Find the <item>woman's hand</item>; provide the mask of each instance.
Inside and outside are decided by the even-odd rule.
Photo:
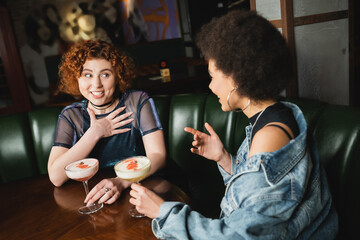
[[[116,110],[105,117],[100,119],[97,119],[94,112],[89,108],[87,108],[90,118],[90,127],[89,131],[91,129],[99,134],[100,134],[100,138],[104,137],[108,137],[117,134],[123,133],[128,131],[132,129],[128,128],[117,129],[133,121],[134,120],[133,118],[129,118],[132,114],[132,112],[128,112],[123,114],[119,116],[116,115],[120,114],[125,108],[125,106]]]
[[[218,162],[224,158],[224,154],[226,155],[227,153],[220,139],[212,127],[207,123],[205,123],[205,127],[210,134],[210,135],[204,133],[189,127],[186,127],[184,130],[194,135],[194,140],[191,144],[195,147],[190,149],[193,153],[200,155],[208,159]]]
[[[92,205],[93,203],[97,201],[100,203],[111,204],[115,202],[120,196],[122,191],[126,188],[130,186],[130,182],[125,181],[119,178],[114,178],[104,179],[97,184],[89,193],[86,197],[84,201],[87,205],[88,206]]]
[[[155,193],[152,191],[138,184],[133,183],[132,185],[131,183],[131,188],[130,195],[131,197],[129,201],[132,204],[136,206],[137,211],[143,214],[152,219],[157,217],[158,216],[160,211],[160,207],[164,200]]]

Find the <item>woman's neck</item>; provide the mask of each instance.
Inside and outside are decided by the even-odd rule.
[[[96,115],[109,113],[110,112],[114,110],[118,102],[118,99],[115,99],[111,101],[102,105],[96,105],[89,101],[88,107],[92,110],[93,110]]]

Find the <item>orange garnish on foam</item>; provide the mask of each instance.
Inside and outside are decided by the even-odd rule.
[[[85,164],[83,163],[85,162],[81,162],[77,164],[76,167],[83,169],[91,167],[89,165]]]
[[[138,166],[137,160],[135,159],[129,159],[124,162],[126,163],[130,163],[125,167],[129,170],[137,170]]]

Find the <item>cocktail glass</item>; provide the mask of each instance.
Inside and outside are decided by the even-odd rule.
[[[144,156],[134,156],[136,157],[132,157],[122,160],[115,164],[114,169],[118,177],[127,181],[135,183],[139,183],[148,173],[150,171],[151,163],[150,159]],[[129,214],[133,217],[140,218],[145,216],[137,211],[134,205],[129,211]]]
[[[99,163],[97,159],[93,158],[88,158],[77,161],[76,161],[70,164],[65,167],[65,172],[67,176],[71,179],[82,182],[84,186],[86,195],[88,195],[89,191],[88,184],[88,180],[94,176],[97,172],[99,168]],[[95,203],[89,206],[83,206],[78,209],[78,212],[82,214],[90,214],[96,212],[102,208],[103,207],[103,203],[99,204],[96,201]]]

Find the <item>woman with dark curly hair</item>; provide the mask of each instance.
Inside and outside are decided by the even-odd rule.
[[[134,65],[132,59],[121,53],[111,44],[98,40],[91,40],[75,44],[62,58],[59,68],[59,74],[60,78],[59,91],[70,94],[75,97],[82,97],[86,99],[65,107],[59,115],[54,143],[49,156],[48,169],[50,180],[56,186],[60,186],[68,180],[64,170],[65,166],[74,161],[89,157],[98,158],[100,169],[111,167],[119,160],[136,155],[145,155],[150,158],[152,165],[150,175],[164,166],[166,153],[162,128],[153,100],[143,91],[129,90],[130,81],[134,75]],[[88,206],[95,202],[110,204],[118,199],[123,189],[129,187],[130,183],[115,177],[102,180],[90,191],[85,200]]]
[[[235,156],[227,152],[218,136],[209,124],[204,123],[209,135],[189,127],[184,130],[194,135],[191,151],[216,162],[226,186],[226,191],[221,203],[222,212],[219,219],[209,219],[192,210],[185,204],[178,202],[166,202],[150,190],[136,184],[131,185],[130,202],[137,206],[138,211],[153,219],[152,226],[154,234],[160,239],[332,239],[336,236],[338,224],[324,170],[319,165],[318,153],[307,132],[307,123],[300,109],[292,103],[277,101],[278,96],[285,87],[292,73],[289,53],[285,42],[279,31],[266,20],[254,12],[233,10],[227,14],[203,26],[196,39],[198,46],[209,64],[208,69],[212,79],[209,86],[213,93],[217,95],[223,111],[242,111],[249,119],[250,125],[246,127],[246,137]]]

